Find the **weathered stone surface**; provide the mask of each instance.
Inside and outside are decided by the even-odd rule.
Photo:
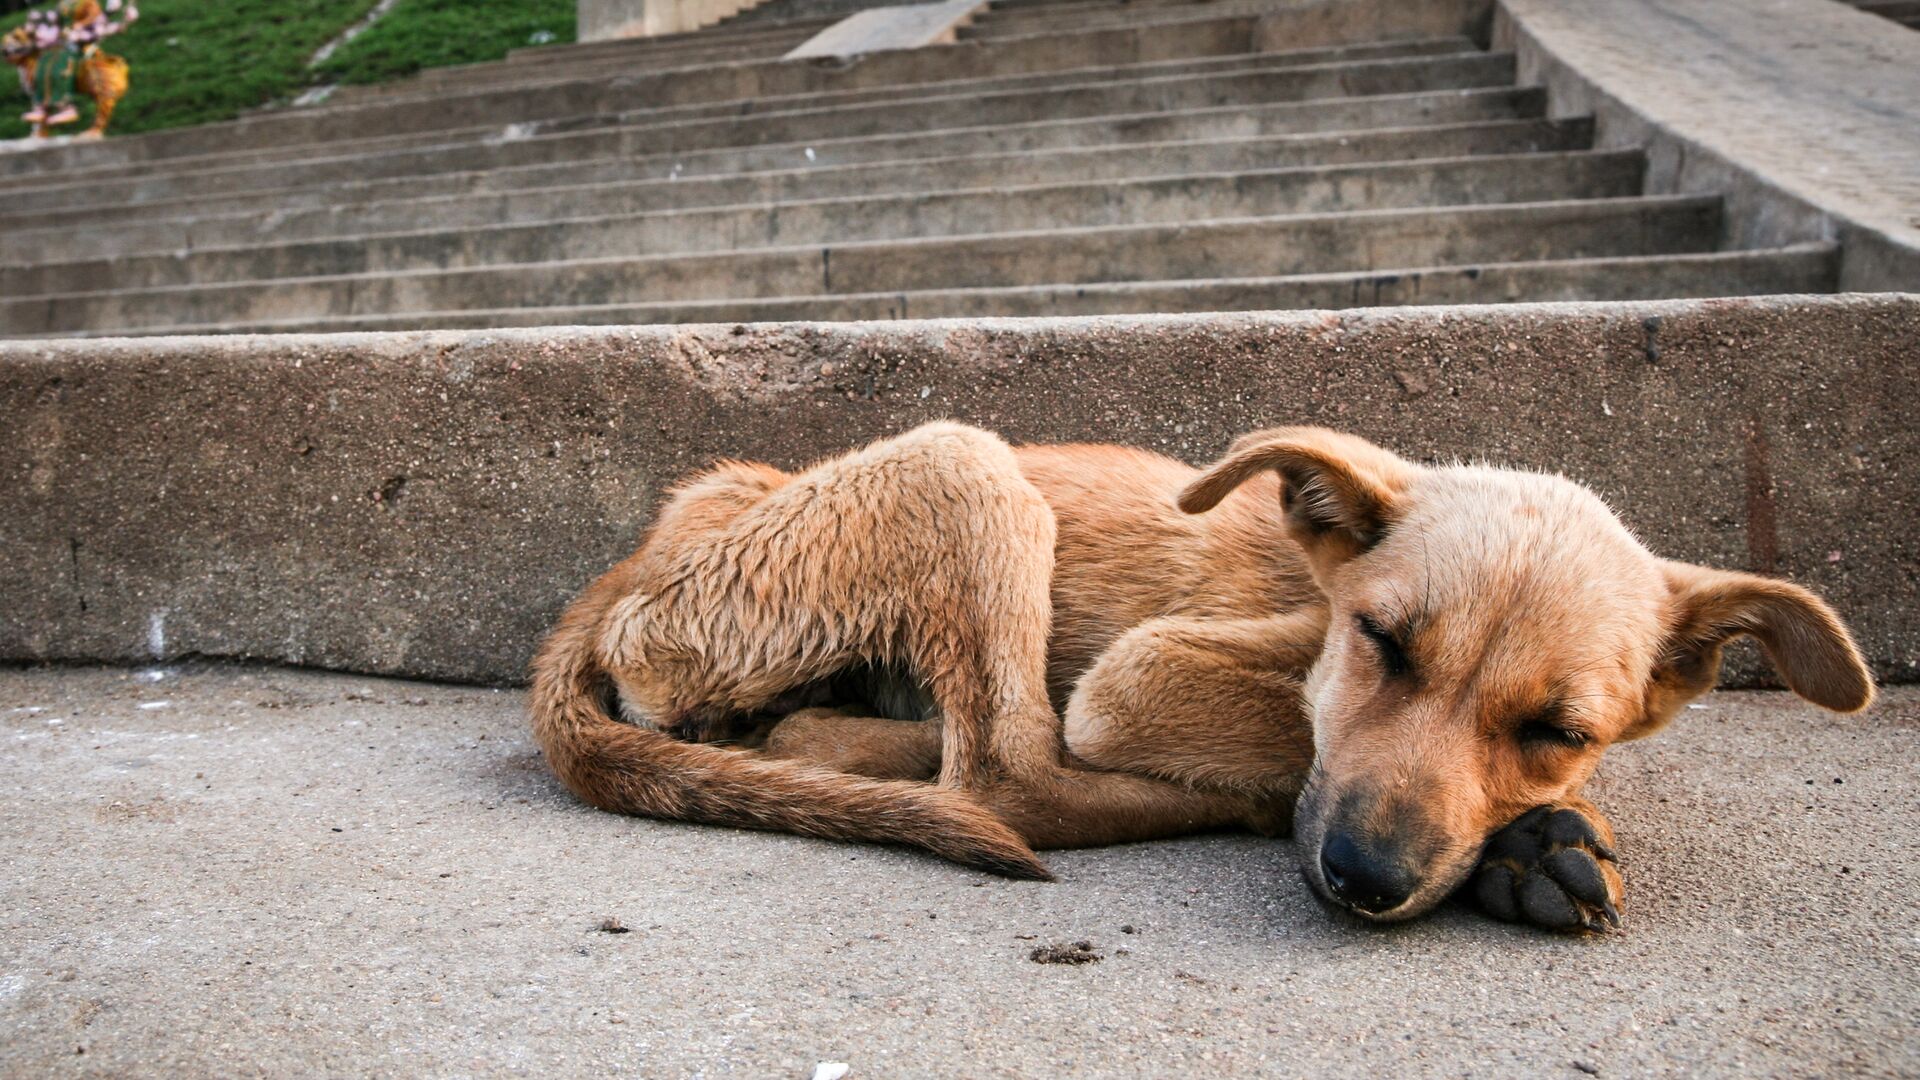
[[[1251,427],[1304,422],[1351,428],[1418,458],[1472,457],[1566,472],[1595,486],[1660,553],[1792,576],[1826,593],[1853,622],[1883,678],[1920,676],[1915,468],[1920,450],[1920,296],[1854,296],[1229,316],[597,329],[0,344],[0,658],[133,661],[190,654],[249,657],[368,672],[499,683],[518,680],[541,631],[569,596],[632,546],[663,486],[724,454],[794,465],[936,417],[962,418],[1028,441],[1091,439],[1133,442],[1199,462]]]

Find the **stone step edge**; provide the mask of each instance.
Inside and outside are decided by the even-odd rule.
[[[1590,115],[1452,122],[1432,125],[1340,129],[1323,132],[1123,143],[966,155],[875,160],[811,168],[760,169],[741,172],[696,174],[682,179],[662,177],[553,185],[543,184],[346,204],[358,210],[514,196],[532,197],[537,193],[569,193],[592,189],[716,182],[786,176],[826,176],[880,168],[935,167],[948,162],[977,162],[1003,158],[1062,157],[1083,153],[1110,153],[1131,148],[1144,155],[1180,148],[1226,146],[1237,143],[1378,139],[1532,125],[1568,128],[1569,134],[1584,138],[1589,145],[1572,149],[1592,149],[1593,119]],[[255,219],[265,212],[256,210],[223,215],[182,213],[157,216],[152,212],[159,207],[191,207],[230,201],[235,195],[208,195],[107,208],[59,210],[52,213],[79,215],[119,210],[148,222]],[[18,241],[45,233],[48,239],[73,233],[76,224],[64,223],[35,230],[18,226],[46,216],[46,212],[0,215],[0,230]],[[536,164],[488,170],[468,170],[434,175],[450,180],[498,175],[523,170],[552,170],[552,164]],[[638,157],[608,156],[581,160],[580,166],[596,166],[608,163],[656,160],[678,155],[657,155]],[[313,189],[296,187],[247,192],[245,198],[265,199]],[[401,185],[410,178],[399,177],[361,183]],[[117,229],[126,223],[111,218],[103,224]],[[1381,158],[1380,163],[1415,160],[1411,158]],[[298,207],[301,212],[316,212],[321,206]],[[1133,173],[1114,180],[1136,179]]]
[[[1222,184],[1345,173],[1364,175],[1386,172],[1479,165],[1520,168],[1586,161],[1598,163],[1644,159],[1637,148],[1530,151],[1220,171],[1183,172],[1136,177],[996,186],[979,186],[867,195],[844,195],[766,203],[737,203],[558,218],[490,225],[373,232],[272,243],[235,244],[128,254],[122,257],[187,259],[302,247],[419,240],[448,236],[479,237],[511,231],[560,227],[589,227],[679,216],[736,213],[783,213],[793,209],[824,209],[836,206],[859,207],[942,198],[995,197],[1013,200],[1051,192],[1078,190],[1103,191],[1163,184],[1192,182]],[[48,263],[0,261],[0,270],[88,265],[113,261],[91,258]],[[1449,209],[1461,205],[1517,205],[1521,204],[1425,204],[1397,209]],[[1320,215],[1304,213],[1263,216],[1260,220]],[[999,234],[941,233],[943,239]],[[649,253],[655,255],[715,253],[705,250]],[[722,250],[743,253],[766,249],[748,247]],[[461,268],[513,264],[472,263]],[[9,299],[43,295],[23,293]]]
[[[1507,216],[1581,208],[1629,213],[1641,210],[1721,209],[1723,195],[1662,194],[1596,199],[1575,199],[1427,208],[1392,208],[1333,212],[1191,219],[1178,222],[1076,228],[1030,229],[961,235],[805,244],[715,252],[651,254],[631,257],[609,256],[524,263],[484,264],[472,267],[435,267],[350,274],[308,276],[47,294],[19,298],[18,303],[55,303],[115,296],[176,295],[204,289],[262,288],[432,277],[469,273],[510,273],[516,270],[587,269],[651,263],[665,264],[692,258],[778,258],[823,251],[841,252],[915,248],[973,243],[1038,242],[1088,234],[1165,233],[1183,230],[1232,228],[1320,220],[1334,222],[1492,214]],[[0,299],[0,310],[17,301]]]
[[[1469,266],[1447,264],[1240,278],[1184,278],[1128,282],[1062,283],[771,297],[755,297],[617,304],[439,310],[246,322],[113,329],[96,333],[68,331],[22,336],[20,340],[105,339],[120,337],[217,336],[227,334],[308,334],[405,332],[408,323],[435,318],[494,320],[502,327],[518,330],[571,324],[560,322],[534,324],[505,321],[518,316],[578,315],[674,309],[718,308],[748,304],[783,305],[903,301],[910,310],[913,298],[1014,296],[1049,291],[1114,294],[1162,289],[1277,286],[1461,273],[1476,270],[1484,272],[1546,271],[1587,268],[1604,271],[1660,264],[1732,264],[1766,258],[1838,258],[1840,245],[1831,241],[1816,241],[1776,247],[1721,251],[1473,263]],[[792,322],[837,324],[841,320],[775,319],[649,324],[643,317],[630,325],[767,325]],[[902,320],[950,321],[1099,318],[1110,316],[906,316]],[[322,325],[341,327],[325,330],[305,329]],[[597,327],[621,323],[580,323]]]
[[[1132,79],[1118,68],[1069,69],[1074,72],[1098,72],[1111,77],[981,94],[965,90],[960,84],[990,80],[950,80],[944,83],[901,85],[913,87],[955,87],[935,94],[907,95],[896,99],[751,112],[735,117],[725,113],[677,119],[665,115],[677,109],[617,112],[609,123],[547,131],[537,130],[543,124],[564,123],[564,117],[507,126],[528,131],[518,142],[593,134],[657,131],[685,125],[711,124],[731,119],[765,121],[881,107],[976,101],[983,97],[1039,97],[1064,91],[1091,91],[1106,87],[1131,87],[1154,83],[1187,82],[1271,74],[1314,74],[1340,70],[1371,69],[1473,59],[1511,62],[1511,54],[1468,49],[1456,52],[1317,63]],[[257,167],[360,159],[387,149],[415,153],[425,150],[460,150],[501,140],[501,125],[445,129],[430,133],[437,141],[423,143],[424,133],[352,141],[343,147],[336,140],[295,145],[320,150],[320,156],[274,156],[253,160],[232,160],[235,156],[271,153],[273,148],[259,148],[214,155],[195,155],[160,160],[190,167],[154,169],[151,162],[136,162],[49,174],[20,174],[22,178],[55,182],[10,184],[11,177],[0,177],[0,198],[71,186],[78,183],[152,177],[217,174]],[[1352,95],[1298,100],[1342,100],[1354,97],[1408,96],[1403,95]],[[1145,114],[1096,114],[1068,119],[1093,119],[1099,116]],[[1244,54],[1247,63],[1257,63],[1258,54]],[[702,109],[734,102],[700,103]],[[805,99],[813,95],[787,95],[786,100]],[[191,167],[213,162],[213,168]],[[968,127],[931,130],[973,130]],[[1442,93],[1441,89],[1414,93]],[[735,99],[746,104],[755,99]]]

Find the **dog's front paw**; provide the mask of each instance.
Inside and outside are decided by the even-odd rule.
[[[1580,809],[1562,804],[1536,807],[1497,832],[1487,844],[1471,884],[1472,894],[1486,912],[1503,921],[1522,922],[1560,931],[1600,931],[1621,926],[1622,884],[1613,850],[1603,834],[1604,823],[1598,824]]]

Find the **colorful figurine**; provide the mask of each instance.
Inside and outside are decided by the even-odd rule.
[[[56,11],[32,11],[24,24],[0,38],[0,57],[16,67],[32,106],[21,118],[34,126],[34,136],[45,138],[53,127],[78,121],[80,115],[75,99],[75,90],[95,101],[95,120],[87,135],[95,138],[104,134],[115,107],[128,90],[128,65],[124,59],[101,51],[98,42],[120,31],[139,17],[132,0],[111,0],[63,0]]]

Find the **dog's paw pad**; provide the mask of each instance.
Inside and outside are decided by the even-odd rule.
[[[1620,927],[1621,884],[1613,852],[1586,815],[1570,808],[1538,807],[1512,822],[1489,841],[1470,888],[1483,910],[1498,919],[1565,931],[1601,931]]]

